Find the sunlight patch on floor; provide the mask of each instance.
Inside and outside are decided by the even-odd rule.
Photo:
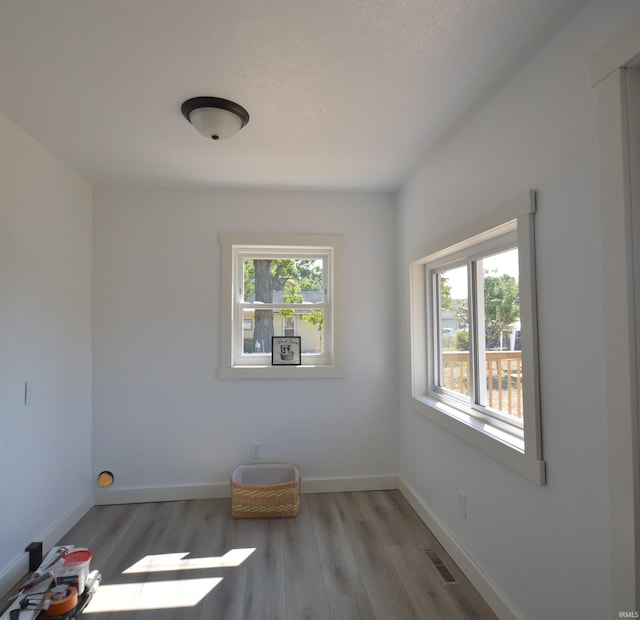
[[[170,580],[124,584],[100,585],[84,612],[93,613],[150,610],[192,607],[196,605],[224,579],[220,577],[210,578]],[[202,569],[227,568],[239,567],[255,550],[255,548],[232,549],[223,555],[201,558],[186,558],[190,552],[150,555],[146,556],[125,570],[122,574],[133,574]]]
[[[221,556],[216,557],[194,558],[183,559],[189,554],[188,552],[180,553],[149,555],[145,557],[125,570],[122,574],[148,573],[155,572],[189,570],[202,569],[238,567],[255,551],[255,548],[243,548],[238,549],[233,549]]]
[[[201,579],[178,580],[127,584],[108,585],[100,586],[87,607],[83,613],[95,613],[175,608],[195,606],[222,581],[222,578],[205,578]]]

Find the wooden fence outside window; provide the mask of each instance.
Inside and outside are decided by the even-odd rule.
[[[522,419],[523,411],[522,386],[522,363],[520,351],[486,351],[487,406],[509,415]],[[442,353],[443,363],[442,375],[443,387],[468,396],[470,388],[469,365],[469,351],[446,351]]]

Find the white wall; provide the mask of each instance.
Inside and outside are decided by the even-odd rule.
[[[91,505],[90,458],[91,417],[91,186],[44,149],[14,124],[0,114],[0,570],[0,591],[27,571],[25,548],[31,541],[42,540],[47,550]],[[24,404],[24,383],[30,381],[33,389],[30,405]]]
[[[402,191],[399,203],[399,248],[403,280],[400,317],[408,317],[406,281],[407,253],[441,234],[530,188],[538,190],[536,225],[541,382],[544,457],[548,466],[548,485],[540,488],[410,410],[408,332],[403,330],[401,364],[401,428],[400,433],[401,477],[490,579],[517,613],[532,620],[608,619],[610,598],[606,416],[604,402],[602,279],[597,153],[596,94],[591,88],[589,70],[592,53],[640,11],[638,2],[591,2],[566,24],[526,65],[461,124],[450,140],[420,166]],[[467,494],[468,518],[458,515],[458,489]]]
[[[94,194],[94,379],[93,470],[112,469],[117,481],[111,490],[136,489],[135,497],[158,497],[161,488],[188,485],[226,485],[233,467],[248,460],[250,442],[262,442],[264,460],[283,460],[299,463],[303,479],[397,474],[397,332],[395,203],[393,197],[378,194],[264,191],[96,188]],[[304,380],[218,380],[221,300],[219,232],[228,232],[259,231],[342,234],[346,241],[345,292],[345,379]]]

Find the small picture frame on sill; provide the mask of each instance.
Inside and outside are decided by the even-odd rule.
[[[272,365],[301,365],[301,337],[280,337],[274,336],[272,339]]]

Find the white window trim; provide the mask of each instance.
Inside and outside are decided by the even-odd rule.
[[[327,318],[324,322],[323,335],[326,350],[322,353],[302,354],[302,365],[311,366],[326,366],[331,364],[333,345],[332,327],[333,317],[332,307],[333,303],[332,295],[333,287],[332,268],[334,251],[332,247],[310,247],[297,244],[295,248],[279,246],[254,246],[247,248],[239,245],[231,246],[234,263],[234,315],[232,322],[235,332],[232,344],[237,345],[241,341],[243,333],[242,326],[244,311],[262,308],[272,309],[275,313],[282,308],[282,304],[262,304],[258,306],[253,303],[244,302],[244,295],[241,284],[244,280],[244,264],[247,259],[262,258],[266,259],[295,258],[302,258],[322,261],[324,294],[322,303],[312,304],[295,304],[296,311],[304,308],[322,310]],[[271,366],[271,353],[254,353],[250,355],[245,355],[242,347],[237,347],[233,354],[232,366]],[[284,334],[274,333],[275,337]]]
[[[412,406],[415,411],[438,424],[538,484],[546,484],[546,467],[542,456],[538,362],[534,237],[533,217],[536,209],[536,193],[531,190],[475,220],[415,251],[409,256],[410,270],[411,383]],[[450,400],[442,398],[430,391],[430,372],[428,358],[431,345],[427,319],[430,310],[428,306],[425,273],[425,265],[464,250],[500,235],[515,227],[516,223],[519,260],[521,313],[523,325],[530,327],[522,332],[523,392],[524,413],[522,433],[489,417],[483,417],[469,406],[452,405]]]
[[[425,275],[429,281],[425,286],[434,286],[432,279],[433,275],[446,267],[447,269],[465,265],[468,269],[468,278],[472,277],[470,263],[489,255],[517,247],[517,222],[514,220],[481,236],[473,244],[465,243],[463,248],[457,245],[455,251],[440,257],[430,257]],[[439,341],[436,341],[436,330],[430,329],[427,338],[427,348],[431,350],[428,383],[431,387],[426,396],[432,396],[446,403],[450,402],[455,409],[460,395],[438,386],[439,379]],[[474,410],[476,421],[487,419],[498,429],[514,435],[513,443],[520,446],[523,441],[521,430],[523,421],[511,421],[508,416],[495,411],[487,415],[484,408],[474,404],[463,404],[465,411],[469,408]],[[432,302],[427,308],[427,325],[432,326],[437,323],[436,310]],[[469,314],[476,314],[478,299],[472,299],[471,287],[469,287]],[[470,341],[471,347],[470,353],[472,358],[480,354]],[[476,378],[472,372],[472,386],[471,393],[475,392]],[[470,326],[472,333],[476,322],[472,320]],[[467,250],[470,245],[474,246],[470,254]],[[514,429],[518,425],[518,430]]]
[[[220,363],[218,374],[219,379],[285,379],[340,378],[345,376],[342,362],[343,324],[341,307],[343,298],[342,267],[344,244],[344,238],[336,235],[326,235],[254,233],[220,233],[220,243],[222,252],[221,297],[222,301],[221,316],[221,340]],[[234,270],[234,250],[235,246],[269,246],[315,248],[331,248],[333,257],[330,277],[332,284],[331,316],[331,363],[315,365],[306,363],[298,366],[238,365],[234,364],[234,328],[235,302],[237,294]]]

